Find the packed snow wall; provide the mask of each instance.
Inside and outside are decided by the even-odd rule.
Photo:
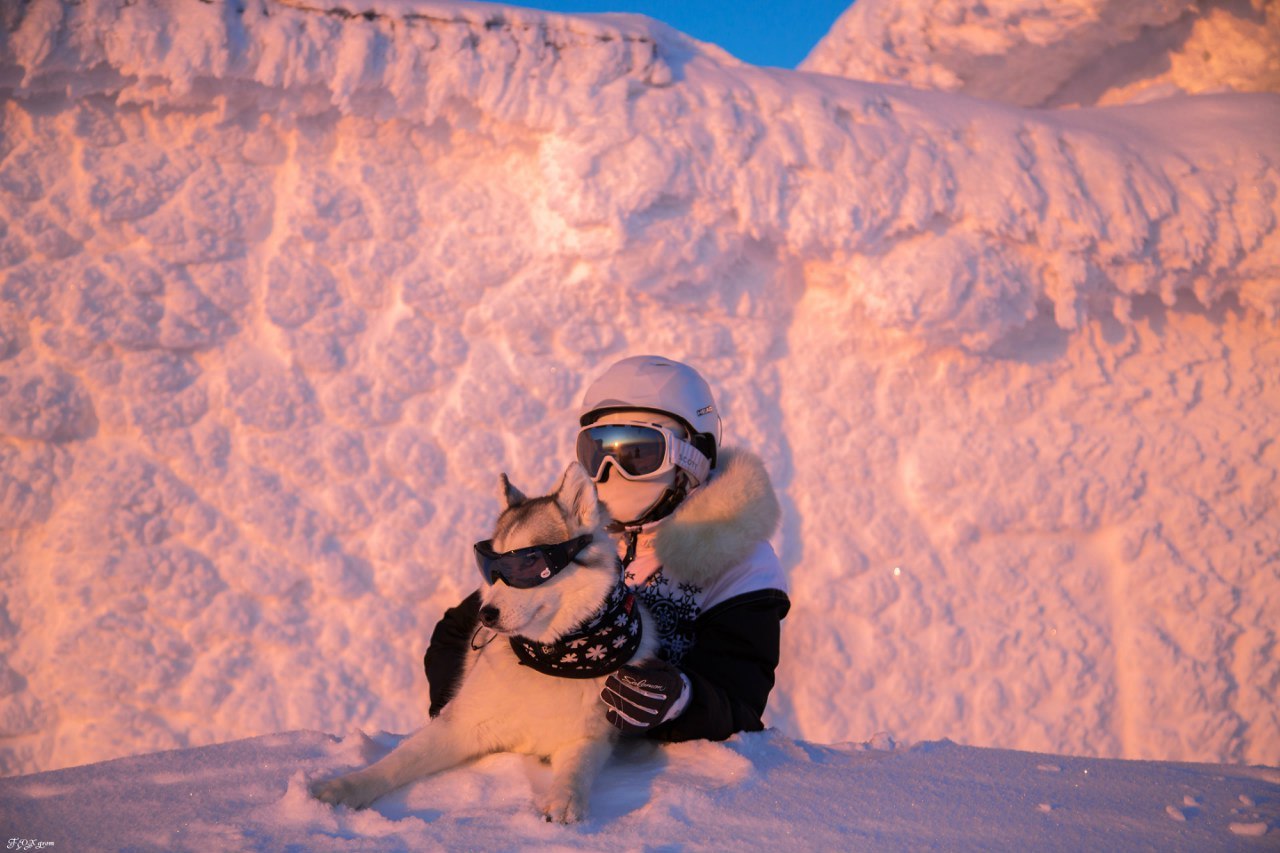
[[[784,503],[778,546],[793,586],[771,723],[808,740],[933,739],[1082,754],[1280,763],[1275,615],[1279,590],[1280,253],[1276,157],[1280,99],[1266,95],[1195,97],[1137,107],[1046,113],[948,95],[747,66],[643,17],[566,17],[464,2],[235,3],[38,1],[5,9],[0,81],[0,763],[9,774],[294,728],[411,730],[425,718],[421,655],[436,618],[477,584],[468,549],[494,519],[498,471],[534,492],[550,487],[569,458],[577,399],[601,366],[628,353],[661,352],[697,365],[717,388],[728,442],[763,454]]]

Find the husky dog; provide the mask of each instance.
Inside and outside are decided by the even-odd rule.
[[[549,758],[553,779],[544,800],[535,805],[547,820],[568,823],[583,819],[593,781],[610,754],[618,731],[607,721],[599,695],[610,671],[652,658],[658,640],[649,615],[625,587],[615,545],[604,528],[609,520],[584,469],[575,462],[568,467],[553,494],[527,499],[502,475],[499,482],[505,507],[498,519],[493,539],[476,545],[477,561],[488,585],[483,587],[480,620],[456,695],[436,718],[398,745],[390,754],[365,769],[313,785],[312,794],[322,801],[361,809],[387,793],[414,780],[489,753],[511,751]]]

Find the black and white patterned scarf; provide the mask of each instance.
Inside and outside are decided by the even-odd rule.
[[[543,674],[568,678],[592,678],[605,676],[623,666],[634,654],[640,645],[642,634],[639,606],[620,576],[601,611],[553,644],[541,644],[524,637],[510,636],[509,642],[519,661]]]

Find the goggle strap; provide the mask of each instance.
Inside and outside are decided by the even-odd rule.
[[[696,486],[706,481],[710,471],[710,462],[702,452],[695,448],[693,444],[668,433],[668,440],[672,443],[675,456],[675,463],[687,472],[695,481]]]

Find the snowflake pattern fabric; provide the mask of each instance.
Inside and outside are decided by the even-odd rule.
[[[572,678],[587,678],[600,677],[616,670],[629,661],[639,647],[642,635],[640,609],[636,604],[636,597],[627,587],[619,574],[619,579],[602,609],[572,632],[553,644],[538,644],[524,637],[510,636],[510,645],[520,662],[544,674]]]

